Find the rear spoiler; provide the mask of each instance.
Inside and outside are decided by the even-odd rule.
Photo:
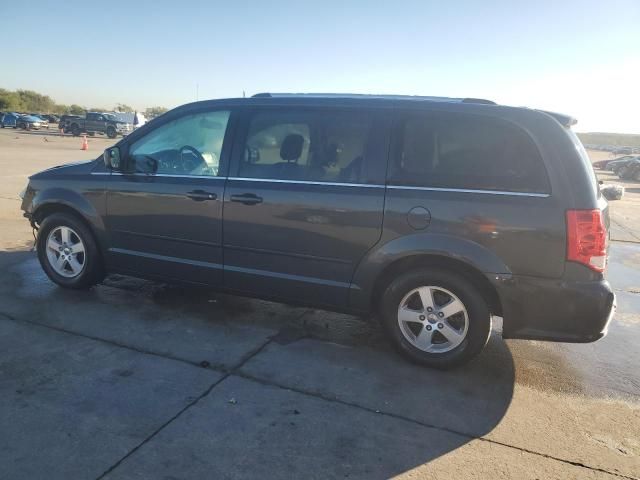
[[[541,112],[550,115],[565,127],[569,128],[577,123],[577,119],[574,118],[568,115],[549,111],[539,110]]]

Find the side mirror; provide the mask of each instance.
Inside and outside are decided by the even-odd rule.
[[[118,171],[122,169],[120,150],[118,147],[112,147],[105,150],[103,155],[103,159],[106,167],[112,170]]]

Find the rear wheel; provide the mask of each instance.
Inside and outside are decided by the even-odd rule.
[[[104,277],[102,262],[98,248],[92,234],[83,222],[74,216],[64,213],[56,213],[45,218],[38,231],[37,245],[38,257],[43,270],[52,281],[65,288],[80,289],[87,288],[101,281]]]
[[[485,345],[489,337],[491,325],[491,316],[486,302],[475,286],[462,276],[446,270],[434,268],[409,272],[398,277],[390,283],[383,296],[381,310],[383,324],[392,341],[399,352],[414,362],[437,368],[448,368],[465,363],[479,353]]]
[[[71,132],[73,136],[80,136],[81,132],[81,131],[80,127],[76,124],[73,124],[70,129]]]

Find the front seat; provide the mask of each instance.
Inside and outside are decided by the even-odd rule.
[[[274,165],[275,178],[292,180],[302,178],[304,167],[297,164],[297,163],[301,156],[304,144],[304,136],[297,134],[290,134],[286,136],[281,145],[280,152],[280,156],[283,161]]]

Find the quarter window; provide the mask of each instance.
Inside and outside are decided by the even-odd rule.
[[[149,172],[149,165],[157,165],[156,173],[163,174],[206,176],[219,176],[219,161],[223,142],[230,115],[230,111],[216,111],[191,114],[166,123],[152,131],[131,145],[129,152],[129,156],[136,171]]]
[[[535,193],[548,193],[550,189],[547,174],[536,146],[526,133],[514,126],[503,121],[479,116],[460,116],[453,113],[406,117],[401,126],[397,152],[393,162],[390,184],[442,188],[469,189]]]
[[[241,177],[325,182],[354,183],[366,183],[368,179],[364,166],[367,154],[366,147],[370,135],[372,124],[371,116],[362,113],[317,111],[281,112],[272,111],[255,113],[250,117],[243,155],[240,164],[239,173]]]

